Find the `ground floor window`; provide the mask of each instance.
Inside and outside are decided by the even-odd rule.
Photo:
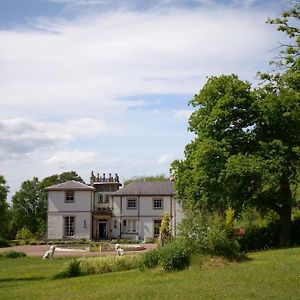
[[[159,237],[160,233],[161,220],[156,220],[152,221],[154,222],[154,237]]]
[[[65,216],[64,219],[64,237],[74,237],[75,233],[75,217],[73,216]]]
[[[131,219],[124,219],[123,221],[122,232],[125,233],[136,233],[137,231],[137,220]]]

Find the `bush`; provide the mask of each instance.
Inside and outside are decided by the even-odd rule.
[[[189,251],[187,249],[183,243],[175,242],[166,245],[159,250],[159,258],[160,264],[163,270],[167,272],[180,270],[183,269],[189,265],[190,257]]]
[[[72,259],[65,264],[64,268],[61,272],[54,276],[54,278],[67,278],[76,277],[81,275],[80,262],[79,260],[73,259]]]
[[[196,253],[223,256],[229,258],[233,258],[239,256],[239,246],[234,236],[233,231],[226,226],[224,217],[217,214],[213,214],[195,213],[197,214],[192,214],[185,218],[182,223],[180,229],[183,237],[191,252]]]
[[[13,259],[21,257],[25,257],[27,256],[26,253],[22,252],[12,251],[6,251],[2,253],[2,256],[6,258],[11,258]]]
[[[16,235],[16,239],[21,240],[29,240],[34,238],[33,234],[32,233],[28,228],[24,226],[23,228],[18,231]]]
[[[9,242],[5,239],[0,238],[0,248],[3,247],[9,247],[10,246]]]
[[[149,268],[153,268],[158,266],[159,262],[159,251],[155,249],[154,249],[150,251],[149,251],[144,254],[140,264],[140,269]]]

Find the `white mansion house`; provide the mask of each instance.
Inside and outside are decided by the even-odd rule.
[[[69,239],[74,238],[79,239],[83,238],[97,240],[101,239],[122,238],[145,239],[159,236],[159,229],[162,218],[165,213],[169,213],[172,233],[175,237],[178,231],[177,226],[180,222],[182,218],[182,212],[181,205],[175,198],[174,182],[170,181],[156,181],[134,182],[130,183],[121,189],[118,175],[105,177],[104,173],[102,177],[95,176],[92,171],[90,185],[88,185],[75,181],[69,181],[46,188],[48,192],[48,222],[47,239]]]

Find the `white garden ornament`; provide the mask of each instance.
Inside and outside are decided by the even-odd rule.
[[[44,260],[52,258],[54,254],[55,250],[55,246],[51,246],[49,250],[45,252],[45,255],[44,253],[43,258]]]
[[[117,256],[123,256],[125,253],[124,249],[122,249],[120,244],[116,244],[115,247],[115,249]]]

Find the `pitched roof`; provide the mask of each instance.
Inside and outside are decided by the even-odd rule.
[[[174,182],[168,181],[136,181],[130,183],[123,188],[113,193],[112,192],[112,196],[124,195],[128,196],[135,195],[168,195],[172,196],[176,194],[175,193]]]
[[[45,189],[45,190],[50,191],[54,191],[73,190],[88,190],[92,191],[95,190],[94,187],[92,187],[74,180],[70,180],[72,181],[69,181],[55,185],[50,186],[46,188]]]

